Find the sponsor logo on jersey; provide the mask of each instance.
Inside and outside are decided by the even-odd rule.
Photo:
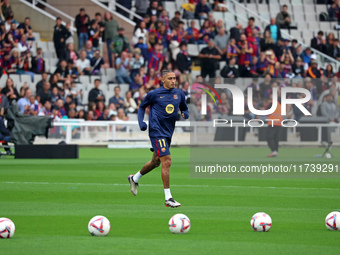
[[[168,114],[172,114],[174,111],[174,106],[172,104],[168,104],[165,109]]]

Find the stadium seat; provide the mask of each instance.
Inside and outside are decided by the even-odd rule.
[[[54,66],[57,67],[59,60],[60,59],[55,58],[51,58],[49,59],[50,61],[50,66]]]
[[[47,42],[43,41],[38,41],[37,43],[37,47],[41,48],[43,52],[47,52],[48,51]]]
[[[291,4],[295,7],[294,8],[297,6],[302,6],[302,0],[291,0]]]
[[[266,4],[259,4],[258,7],[258,12],[261,13],[268,13],[269,12],[268,9],[268,5]]]
[[[20,75],[16,74],[10,74],[9,77],[13,80],[14,84],[14,87],[15,85],[18,89],[19,90],[22,85],[21,84]]]
[[[325,31],[323,32],[330,30],[331,30],[330,23],[331,22],[319,22],[319,26],[320,30]]]
[[[40,33],[38,32],[33,32],[33,36],[35,37],[36,42],[40,42]]]
[[[279,2],[281,6],[285,4],[285,5],[289,6],[290,4],[290,0],[279,0]]]
[[[34,75],[34,79],[33,83],[35,84],[42,80],[42,75],[40,74],[36,74]]]
[[[113,68],[107,68],[106,71],[106,72],[107,77],[108,75],[109,81],[115,81],[115,76],[116,70]]]
[[[213,12],[213,15],[216,21],[220,20],[224,20],[224,16],[223,12]]]
[[[197,57],[199,53],[198,48],[196,44],[188,44],[188,52],[190,56],[194,56]]]
[[[29,88],[30,88],[34,87],[34,91],[35,93],[35,86],[32,85],[35,83],[33,83],[30,75],[26,74],[22,74],[20,77],[22,86],[25,82],[26,82]]]
[[[84,75],[80,75],[82,76],[79,76],[79,82],[85,86],[87,91],[88,89],[89,91],[90,83],[89,76]]]
[[[252,11],[257,13],[257,5],[254,3],[249,3],[248,5],[247,3],[247,8],[251,10]]]
[[[121,97],[125,98],[125,95],[126,93],[129,89],[129,84],[120,84],[121,91],[120,96],[121,94]]]
[[[4,86],[6,83],[8,76],[9,75],[3,74],[0,79],[0,82],[1,86]],[[14,84],[14,86],[17,86],[17,84]],[[17,89],[19,89],[18,87]]]

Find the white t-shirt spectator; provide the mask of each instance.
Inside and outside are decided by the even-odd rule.
[[[84,61],[83,61],[80,59],[79,58],[76,62],[76,66],[80,68],[80,71],[83,71],[85,67],[86,68],[91,67],[90,62],[88,59],[84,59]]]

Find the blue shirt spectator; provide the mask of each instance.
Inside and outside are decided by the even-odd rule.
[[[208,5],[207,0],[201,0],[201,1],[197,3],[195,10],[195,18],[200,19],[207,19],[208,17],[208,15],[211,10],[209,6]]]

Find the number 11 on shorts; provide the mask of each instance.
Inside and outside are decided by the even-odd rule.
[[[160,145],[161,149],[163,147],[166,147],[165,139],[159,139],[158,141]],[[163,141],[163,145],[162,143]]]

